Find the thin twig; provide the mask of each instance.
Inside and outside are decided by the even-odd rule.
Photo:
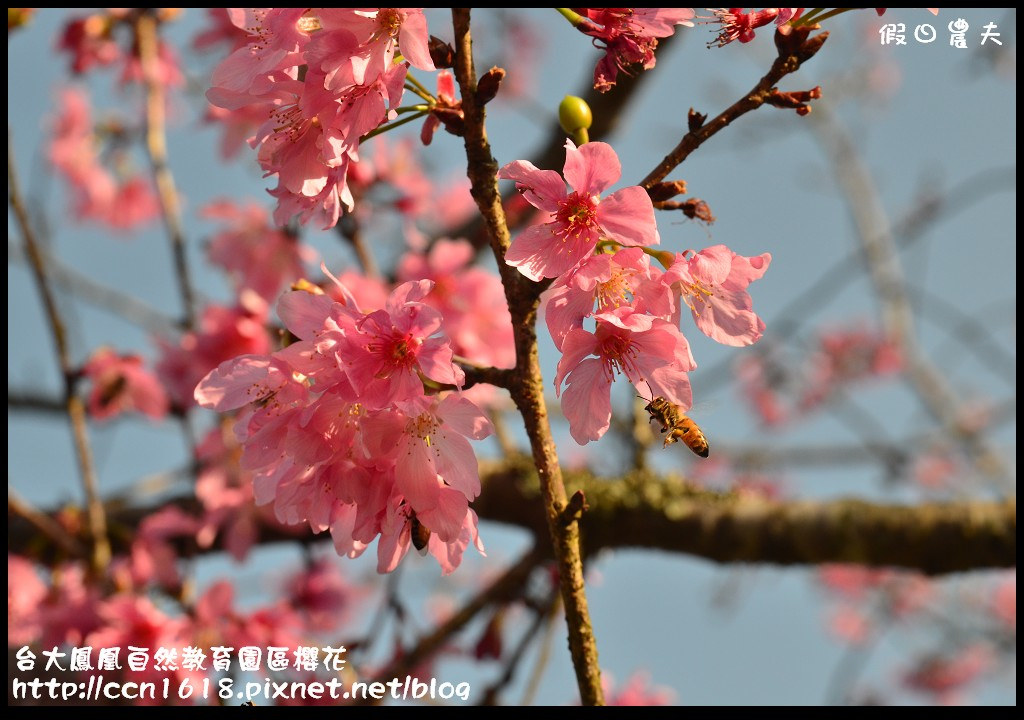
[[[13,489],[9,487],[8,494],[8,513],[24,519],[51,541],[61,550],[71,557],[80,558],[87,556],[87,551],[77,539],[69,533],[51,516],[38,510],[18,495]]]
[[[180,329],[180,323],[134,296],[115,288],[102,284],[53,257],[47,255],[46,262],[55,286],[72,294],[85,302],[110,311],[117,316],[150,332],[164,334]],[[8,250],[9,262],[25,262],[24,253],[16,246],[9,243]]]
[[[355,253],[364,275],[372,279],[380,279],[381,275],[375,259],[365,241],[360,222],[355,215],[346,215],[340,219],[337,227],[339,233],[344,240],[349,243]]]
[[[513,681],[516,671],[537,634],[547,625],[549,620],[558,604],[559,594],[553,591],[543,606],[534,609],[534,615],[532,621],[505,662],[505,666],[501,675],[485,689],[482,700],[477,704],[484,706],[492,706],[497,704],[499,693],[503,690]]]
[[[465,144],[471,192],[487,226],[491,246],[496,258],[513,322],[517,359],[514,381],[509,390],[523,417],[542,487],[548,528],[559,567],[560,586],[565,607],[570,649],[583,705],[602,705],[603,699],[596,645],[586,600],[578,522],[562,523],[562,513],[568,501],[543,397],[543,379],[540,371],[535,327],[540,284],[529,282],[503,260],[510,243],[510,236],[497,183],[497,163],[492,154],[485,127],[485,109],[476,99],[477,79],[473,60],[469,8],[452,8],[456,54],[454,71],[459,85],[465,119]]]
[[[187,261],[186,244],[181,219],[180,201],[173,175],[168,164],[166,137],[166,102],[165,89],[160,77],[159,62],[159,22],[154,11],[141,8],[136,16],[134,28],[139,57],[145,79],[146,93],[145,109],[146,113],[146,146],[169,240],[171,245],[179,291],[184,308],[185,325],[189,330],[196,327],[196,304]]]
[[[9,188],[9,200],[22,236],[25,253],[41,298],[55,347],[58,362],[63,378],[63,400],[70,422],[81,479],[87,502],[87,514],[91,545],[90,561],[92,570],[99,578],[106,569],[111,559],[105,512],[100,496],[88,436],[84,403],[76,392],[78,373],[72,362],[64,323],[53,292],[44,262],[44,256],[38,242],[21,195],[15,163],[13,141],[9,130],[8,170]]]
[[[768,72],[751,91],[717,116],[694,130],[687,132],[679,143],[639,184],[649,190],[657,183],[662,181],[694,151],[709,139],[741,116],[762,106],[771,96],[776,84],[786,76],[797,71],[801,65],[815,55],[829,36],[825,31],[809,39],[810,28],[793,31],[789,38],[780,43],[780,36],[776,34],[776,42],[779,47],[779,55]]]
[[[439,625],[428,635],[420,639],[413,648],[399,656],[374,676],[381,682],[406,675],[437,652],[449,638],[461,630],[481,611],[492,604],[506,602],[520,595],[531,572],[542,559],[542,555],[534,547],[487,587],[477,594],[447,620]],[[375,704],[380,701],[368,699],[365,704]]]

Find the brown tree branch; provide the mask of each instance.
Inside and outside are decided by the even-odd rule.
[[[510,391],[523,417],[533,452],[534,462],[540,477],[548,529],[559,568],[559,576],[569,635],[569,644],[583,705],[602,705],[603,699],[596,645],[586,600],[578,521],[564,522],[562,516],[567,500],[556,449],[551,435],[543,393],[543,381],[539,365],[535,326],[539,289],[503,261],[511,240],[496,179],[498,167],[492,154],[485,127],[485,110],[476,98],[477,80],[473,59],[469,8],[452,8],[456,55],[454,70],[459,85],[465,119],[465,144],[471,192],[485,222],[504,286],[513,324],[517,357],[515,380]]]
[[[104,505],[100,497],[88,434],[84,403],[75,390],[78,375],[72,361],[67,339],[66,326],[57,304],[46,268],[44,252],[37,239],[21,194],[15,163],[13,141],[9,133],[8,168],[9,190],[9,203],[22,236],[24,250],[43,304],[63,380],[63,403],[70,422],[77,461],[87,504],[87,522],[89,531],[90,565],[92,571],[97,577],[101,576],[109,564],[111,556]]]
[[[814,565],[822,563],[853,563],[881,567],[893,566],[935,575],[989,568],[1016,567],[1016,520],[1015,497],[1000,501],[962,501],[914,505],[886,504],[854,499],[815,501],[770,500],[734,492],[712,492],[679,479],[642,471],[615,478],[594,476],[585,472],[566,472],[568,488],[585,492],[590,508],[581,521],[585,554],[592,555],[603,549],[639,547],[690,555],[721,563],[757,563],[783,565]],[[522,457],[481,465],[482,495],[472,504],[481,519],[524,528],[540,539],[548,535],[547,517],[539,502],[542,494],[537,473],[530,460]],[[170,503],[196,516],[203,512],[195,497],[181,497],[155,505],[110,508],[109,514],[115,553],[128,552],[134,531],[144,518]],[[9,511],[9,551],[49,564],[58,559],[52,546],[31,524]],[[256,543],[321,541],[325,536],[285,532],[277,527],[259,525]],[[194,541],[179,541],[177,549],[186,557],[225,550],[220,536],[210,548],[199,548]]]
[[[167,158],[166,127],[166,96],[159,69],[159,21],[155,10],[143,8],[137,11],[134,27],[136,42],[146,87],[146,126],[145,143],[174,260],[176,276],[184,309],[185,324],[188,329],[194,329],[196,325],[196,303],[188,265],[185,239],[181,219],[180,200]]]
[[[776,84],[786,76],[797,71],[801,65],[815,55],[827,39],[829,32],[823,32],[811,38],[809,34],[816,26],[795,29],[788,37],[776,33],[776,43],[779,53],[771,68],[751,91],[713,119],[688,132],[674,149],[640,182],[640,186],[649,189],[663,180],[695,150],[706,141],[740,117],[764,104],[771,98]]]

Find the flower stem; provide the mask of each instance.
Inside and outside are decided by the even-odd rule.
[[[426,115],[428,111],[418,111],[388,125],[381,126],[369,132],[360,138],[361,143],[366,141],[374,137],[411,122]]]

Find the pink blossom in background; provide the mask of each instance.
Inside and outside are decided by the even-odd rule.
[[[8,645],[13,646],[31,644],[39,638],[41,631],[39,609],[47,595],[47,587],[40,579],[35,567],[29,560],[8,552]]]
[[[289,606],[300,613],[304,614],[309,627],[323,631],[335,631],[346,626],[352,620],[353,606],[363,597],[363,591],[350,584],[342,572],[336,559],[328,558],[321,558],[312,562],[300,572],[293,574],[283,586]]]
[[[165,390],[154,374],[143,366],[142,358],[136,355],[119,355],[109,348],[101,348],[94,353],[82,369],[82,373],[91,383],[88,399],[88,412],[93,419],[104,420],[115,417],[124,412],[139,412],[156,420],[163,419],[169,408],[169,400]]]
[[[621,166],[614,150],[607,143],[589,142],[578,149],[571,140],[566,140],[565,180],[555,171],[538,169],[528,161],[514,161],[501,168],[497,177],[515,181],[517,189],[530,204],[551,215],[549,222],[530,226],[514,239],[504,259],[530,279],[537,281],[545,277],[556,277],[573,269],[593,253],[599,240],[605,239],[629,246],[651,246],[660,242],[651,199],[641,187],[627,187],[601,199],[600,194],[621,177]],[[574,189],[571,194],[566,192],[565,181]]]
[[[944,655],[929,655],[919,658],[915,666],[905,673],[902,679],[905,686],[916,691],[934,695],[938,701],[948,704],[960,704],[962,700],[960,693],[992,666],[995,658],[992,650],[987,644],[975,643],[951,651]]]
[[[735,372],[740,388],[740,395],[749,405],[761,423],[769,427],[781,425],[792,419],[794,412],[789,403],[783,395],[783,391],[790,381],[790,373],[784,370],[779,362],[775,361],[769,351],[765,353],[754,353],[738,358],[735,364]]]
[[[171,542],[176,539],[193,539],[199,530],[199,521],[172,504],[147,516],[140,522],[138,531],[133,539],[129,563],[127,568],[128,578],[133,588],[143,588],[152,583],[174,592],[180,591],[182,581],[178,571],[177,560],[180,552]]]
[[[831,330],[822,333],[819,339],[819,348],[810,360],[805,389],[800,400],[801,409],[806,412],[825,401],[834,391],[851,382],[873,377],[883,377],[899,373],[903,368],[903,355],[900,348],[880,331],[861,327]]]
[[[121,59],[121,50],[112,37],[112,20],[104,14],[94,14],[67,22],[57,44],[57,49],[70,53],[73,73],[82,74],[93,68],[111,65]]]
[[[998,584],[992,597],[992,612],[1006,627],[1010,631],[1015,633],[1016,629],[1016,570],[1006,575],[1004,579]]]
[[[254,203],[240,205],[228,200],[220,200],[206,206],[201,213],[204,218],[222,221],[224,227],[210,239],[207,254],[211,262],[225,269],[231,277],[238,292],[248,289],[260,296],[269,304],[275,301],[282,289],[305,275],[305,265],[316,260],[316,253],[312,248],[301,243],[298,238],[270,224],[270,215],[264,208]]]
[[[117,230],[129,230],[154,219],[160,214],[160,205],[149,181],[138,175],[125,175],[120,168],[129,166],[124,162],[111,163],[119,169],[116,175],[101,163],[101,146],[93,125],[88,98],[84,91],[77,89],[65,89],[58,94],[58,113],[53,122],[53,134],[49,152],[49,160],[69,184],[77,218],[105,224]],[[115,160],[123,156],[123,150],[116,147],[113,153]]]
[[[190,407],[194,402],[193,395],[195,386],[209,371],[228,359],[245,354],[262,354],[270,351],[271,340],[266,328],[266,305],[257,302],[248,308],[210,305],[203,312],[200,318],[198,331],[185,332],[176,342],[165,338],[156,339],[162,356],[156,367],[158,376],[164,384],[174,404],[180,407]]]
[[[615,686],[614,678],[607,672],[602,672],[602,684],[606,705],[611,706],[665,706],[673,704],[676,698],[674,691],[668,688],[652,685],[649,672],[639,671],[633,674],[625,684],[619,687]]]
[[[692,27],[695,15],[692,8],[582,8],[590,22],[580,26],[581,31],[595,39],[597,46],[605,51],[605,55],[597,64],[594,75],[594,88],[604,93],[614,87],[619,70],[629,74],[637,67],[647,70],[655,66],[656,60],[654,52],[660,39],[674,34],[677,25]]]
[[[206,8],[207,25],[192,38],[191,45],[194,49],[203,51],[216,49],[220,45],[228,45],[233,51],[245,46],[249,42],[248,34],[232,21],[232,12],[238,12],[228,8]]]
[[[752,301],[747,289],[750,283],[761,278],[771,262],[771,255],[767,253],[751,257],[740,256],[724,245],[716,245],[695,253],[680,254],[665,275],[665,281],[678,288],[683,303],[689,307],[699,329],[710,338],[726,345],[741,347],[755,343],[763,334],[766,324],[752,311]]]
[[[596,315],[596,331],[592,333],[580,328],[570,331],[565,337],[555,379],[556,394],[561,394],[562,382],[567,384],[562,405],[573,438],[581,445],[601,438],[609,427],[611,415],[610,390],[617,374],[623,374],[643,397],[662,397],[686,410],[693,404],[688,373],[696,367],[688,343],[676,326],[666,320],[633,312],[632,308],[623,307]]]
[[[863,645],[870,637],[874,630],[874,625],[870,619],[860,608],[847,604],[842,604],[831,612],[828,621],[828,627],[830,631],[836,638],[852,645]]]

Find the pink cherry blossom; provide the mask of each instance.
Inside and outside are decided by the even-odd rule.
[[[639,671],[634,673],[624,685],[616,688],[614,680],[610,673],[603,672],[601,678],[607,706],[664,706],[671,705],[675,698],[675,694],[671,689],[652,685],[650,674],[644,671]]]
[[[50,160],[71,187],[76,217],[102,223],[119,230],[130,229],[156,218],[160,211],[159,202],[149,182],[138,175],[125,175],[120,168],[128,165],[121,149],[116,146],[112,152],[104,153],[94,129],[88,98],[84,92],[76,89],[66,89],[58,97],[59,113],[55,119],[49,154]],[[115,176],[101,161],[101,156],[113,158],[113,166],[119,170]]]
[[[500,277],[471,264],[475,253],[467,241],[439,240],[426,255],[411,252],[402,258],[397,269],[397,276],[400,281],[422,278],[432,281],[433,287],[423,301],[441,313],[443,331],[451,340],[454,353],[480,364],[509,368],[515,365],[515,352],[511,318]]]
[[[624,307],[596,314],[597,325],[595,334],[578,327],[565,335],[555,381],[556,392],[560,394],[563,381],[567,384],[562,404],[573,438],[582,445],[602,437],[609,427],[611,415],[610,388],[617,374],[624,374],[643,397],[661,396],[686,410],[693,402],[687,373],[696,367],[687,342],[675,325],[663,319],[633,312],[632,308]]]
[[[752,311],[752,302],[747,289],[750,283],[762,277],[770,264],[771,256],[768,252],[751,258],[738,255],[724,245],[716,245],[696,253],[681,253],[665,275],[665,282],[672,284],[678,289],[683,303],[689,306],[698,327],[705,335],[725,345],[742,346],[753,344],[762,336],[766,324]]]
[[[737,40],[741,43],[749,42],[754,39],[756,29],[777,21],[780,26],[794,17],[793,8],[767,8],[746,13],[742,12],[743,8],[721,8],[712,10],[713,17],[711,23],[720,23],[721,27],[715,40],[708,43],[709,47],[716,45],[722,47]],[[785,16],[785,21],[779,18]]]
[[[82,369],[82,375],[92,383],[88,398],[88,410],[91,417],[97,420],[106,420],[124,412],[137,411],[159,421],[168,411],[169,401],[164,388],[153,374],[143,366],[142,358],[136,355],[118,355],[110,348],[102,348],[95,352]]]
[[[577,148],[571,140],[567,140],[563,180],[556,171],[538,169],[529,161],[515,161],[504,166],[498,173],[499,178],[514,180],[517,188],[530,204],[550,215],[549,222],[530,226],[513,240],[504,260],[532,280],[561,275],[573,269],[590,256],[602,239],[632,246],[651,246],[660,242],[651,200],[642,188],[635,186],[622,189],[602,200],[600,194],[619,179],[622,167],[614,150],[606,143],[592,142]],[[571,194],[566,192],[565,180],[574,189]]]
[[[112,21],[106,14],[95,14],[80,18],[73,19],[66,24],[58,42],[58,50],[66,51],[71,55],[73,73],[81,74],[96,66],[102,67],[116,63],[121,57],[121,50],[112,37]]]
[[[614,87],[619,70],[629,74],[631,68],[638,66],[645,70],[653,68],[656,62],[654,52],[658,44],[658,39],[674,34],[676,25],[693,26],[694,12],[692,8],[585,8],[587,17],[593,22],[580,25],[580,29],[600,42],[606,54],[595,67],[594,88],[604,93]]]
[[[286,292],[277,305],[284,326],[299,340],[270,355],[251,354],[228,360],[207,375],[194,391],[199,404],[220,411],[240,410],[234,431],[242,446],[241,469],[253,473],[255,502],[273,505],[277,520],[291,525],[307,523],[315,533],[329,529],[338,554],[358,557],[378,535],[378,569],[391,572],[408,550],[413,517],[431,530],[429,549],[446,573],[453,571],[470,543],[482,549],[476,529],[476,517],[467,505],[480,491],[476,457],[467,439],[481,440],[491,432],[489,422],[469,400],[453,394],[425,396],[422,378],[455,386],[462,383],[462,371],[452,364],[449,341],[434,335],[442,323],[437,312],[421,302],[433,285],[426,280],[401,284],[387,299],[383,309],[364,314],[348,289],[336,280],[342,303],[319,291]]]
[[[315,218],[325,229],[336,224],[344,208],[352,210],[354,199],[346,181],[350,165],[357,160],[361,138],[384,122],[395,118],[409,64],[432,71],[433,67],[427,46],[429,36],[421,8],[353,9],[268,8],[232,12],[231,23],[249,33],[249,42],[236,50],[216,68],[207,97],[214,106],[251,117],[254,109],[266,119],[250,140],[267,175],[277,175],[278,185],[270,192],[279,200],[274,221],[283,226],[296,214],[305,222]],[[406,62],[392,62],[400,49]]]
[[[41,631],[39,609],[47,595],[47,588],[40,578],[35,567],[29,560],[8,552],[8,646],[23,645],[33,643],[39,638]]]
[[[651,266],[650,259],[641,248],[624,248],[613,254],[601,253],[588,257],[572,272],[557,279],[543,296],[543,305],[546,322],[555,345],[560,349],[565,336],[572,329],[582,327],[584,319],[593,314],[596,304],[597,312],[628,306],[639,312],[649,312],[654,315],[669,318],[674,307],[668,286],[660,282],[661,270]]]
[[[439,383],[460,386],[464,383],[464,372],[452,363],[452,351],[448,340],[434,336],[441,328],[441,314],[421,301],[434,286],[429,280],[402,283],[393,291],[385,308],[370,313],[356,321],[355,332],[348,333],[338,349],[338,358],[354,387],[366,400],[371,408],[376,409],[392,402],[414,398],[423,391],[419,373]]]
[[[831,633],[844,642],[857,646],[864,645],[873,633],[874,625],[869,617],[857,607],[847,604],[843,604],[831,612],[828,625]]]

